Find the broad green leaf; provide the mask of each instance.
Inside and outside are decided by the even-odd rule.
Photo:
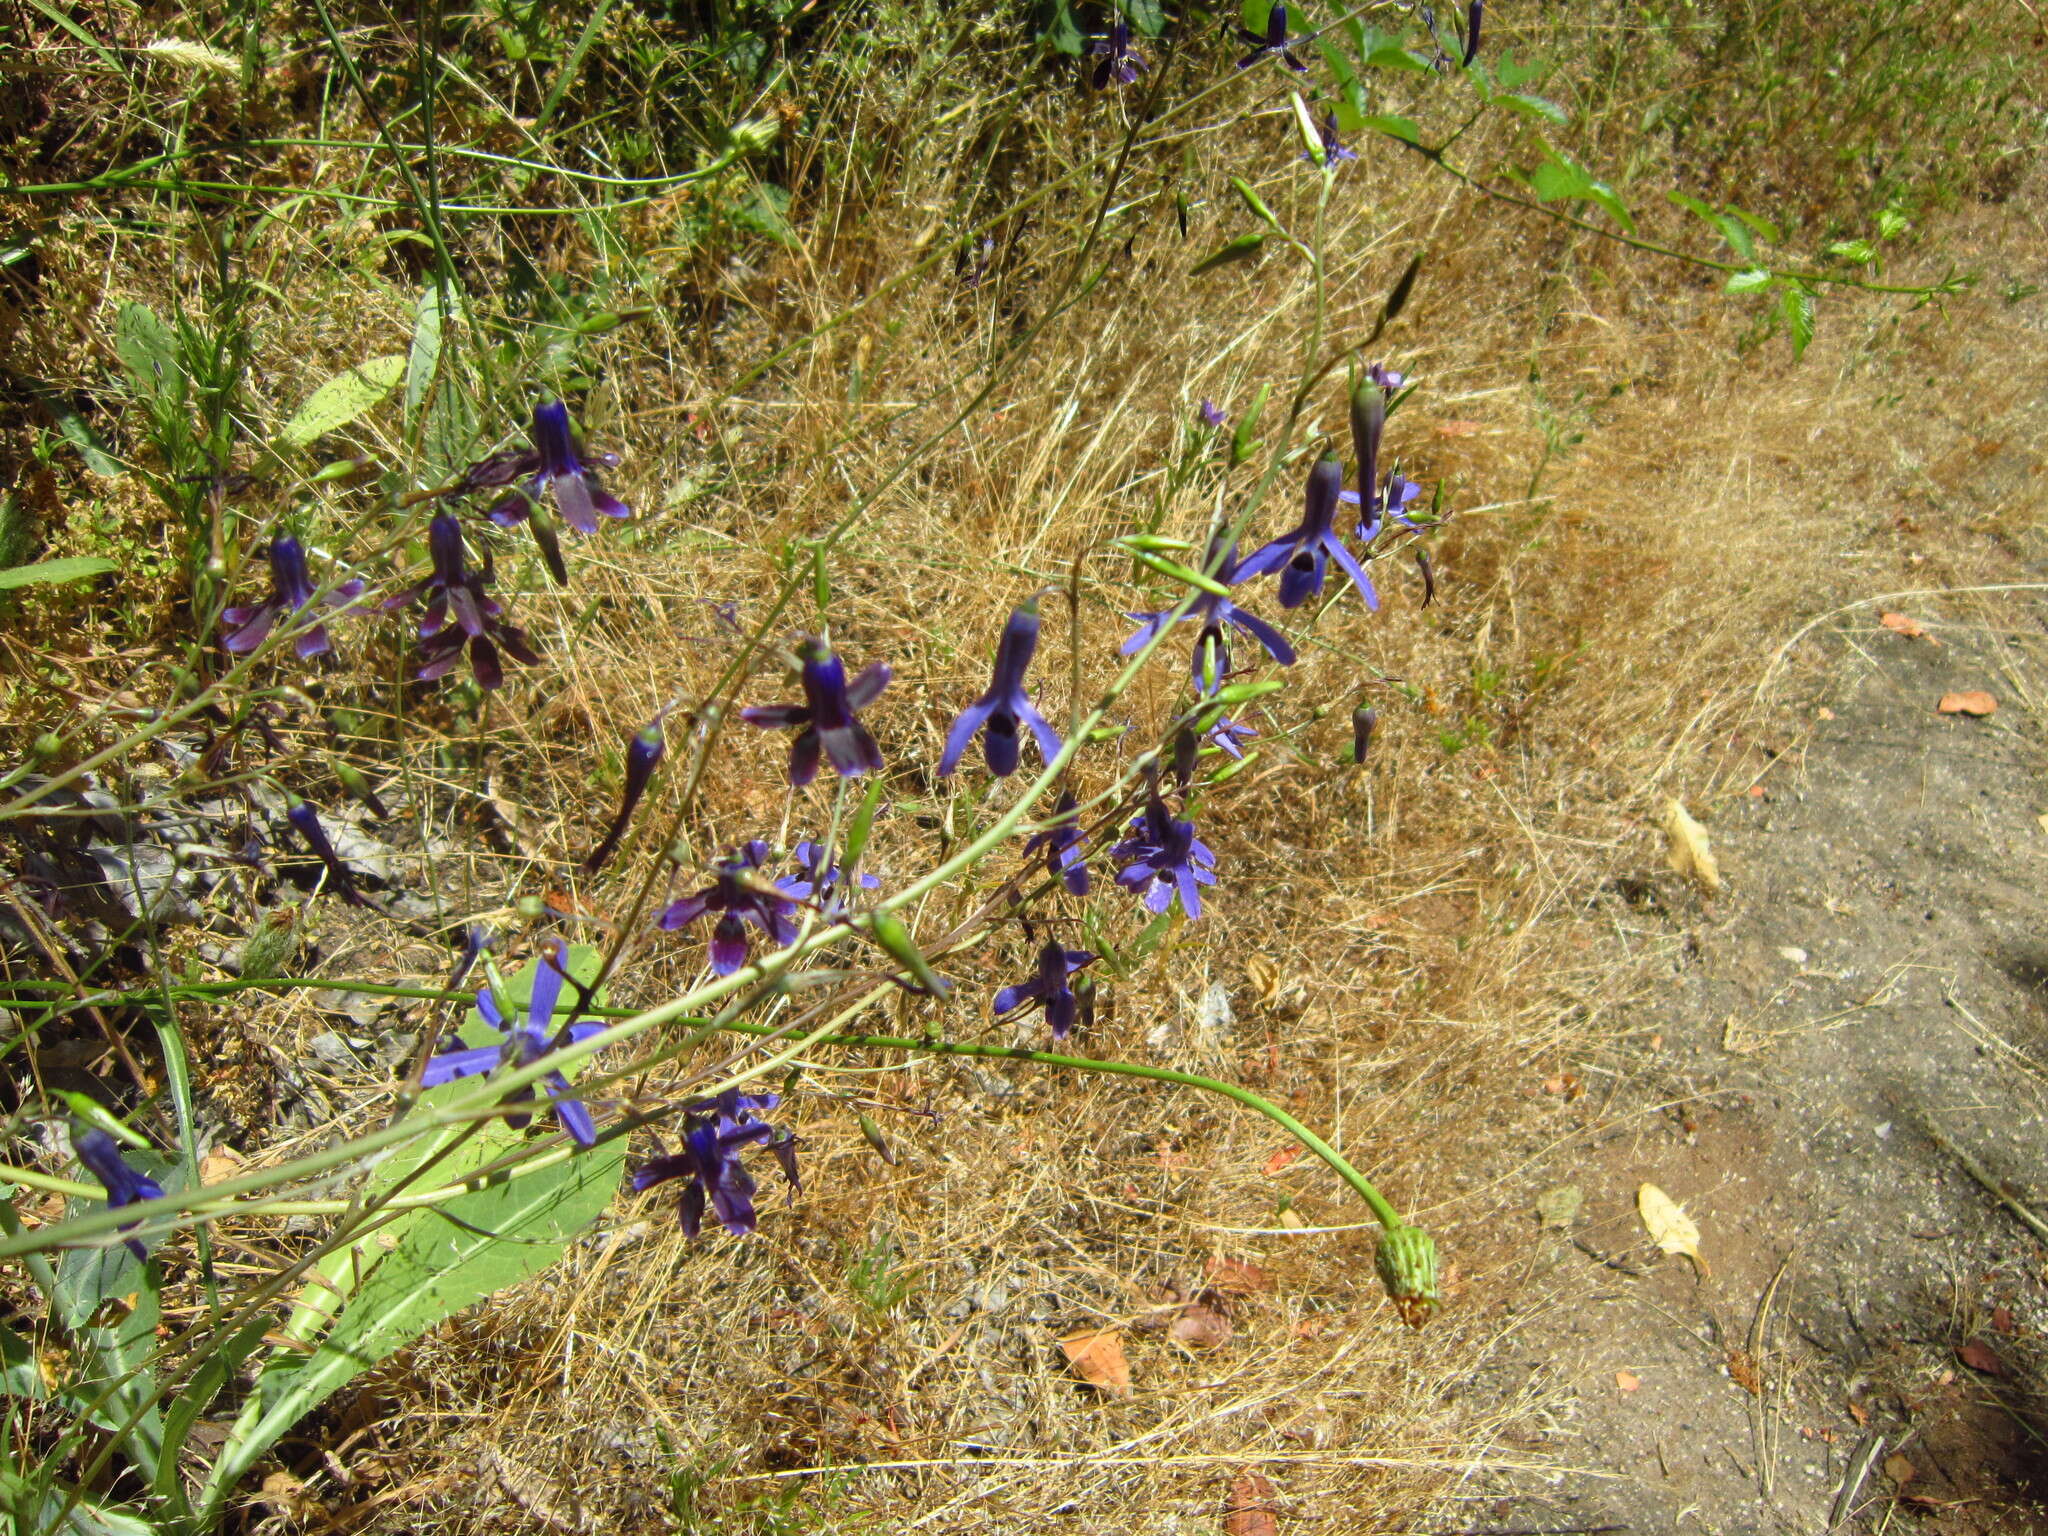
[[[1738,259],[1754,263],[1757,259],[1755,243],[1750,227],[1730,213],[1718,213],[1713,216],[1713,221]]]
[[[448,321],[461,319],[461,299],[453,288],[434,280],[423,289],[415,308],[415,326],[406,367],[403,403],[403,421],[408,432],[434,383],[442,351],[444,327]]]
[[[1360,122],[1360,131],[1373,131],[1418,146],[1422,143],[1419,129],[1413,121],[1403,116],[1387,114],[1365,115]]]
[[[1589,196],[1590,179],[1579,167],[1553,158],[1540,164],[1526,179],[1541,201],[1582,200]]]
[[[1420,73],[1430,73],[1430,64],[1405,47],[1399,35],[1380,32],[1369,26],[1362,26],[1356,34],[1361,58],[1366,67]]]
[[[1367,112],[1367,98],[1365,90],[1349,60],[1326,33],[1318,41],[1318,47],[1336,82],[1337,100],[1334,110],[1339,132],[1346,134],[1362,132]]]
[[[1765,269],[1757,268],[1735,273],[1729,277],[1723,291],[1729,294],[1742,294],[1759,292],[1770,287],[1773,281],[1773,274]]]
[[[9,590],[32,585],[65,583],[95,577],[117,569],[114,561],[101,557],[71,557],[0,569],[0,590]]]
[[[1164,12],[1159,0],[1119,0],[1120,8],[1136,30],[1146,36],[1158,36],[1163,32],[1166,20]]]
[[[338,374],[318,387],[280,432],[281,440],[290,447],[305,448],[322,436],[354,422],[388,396],[408,370],[408,354],[393,354],[374,358]]]
[[[45,1397],[47,1393],[33,1344],[13,1328],[0,1324],[0,1392],[11,1398],[26,1400]]]
[[[1831,257],[1860,265],[1867,264],[1875,260],[1876,248],[1870,240],[1858,239],[1833,243],[1826,247],[1826,254]]]
[[[31,1481],[11,1466],[0,1466],[0,1506],[15,1518],[15,1530],[35,1536],[162,1536],[158,1527],[146,1519],[116,1507],[95,1503],[92,1498],[56,1480]]]
[[[308,1412],[364,1371],[471,1304],[517,1284],[552,1265],[578,1233],[602,1214],[620,1183],[627,1143],[620,1137],[522,1178],[505,1180],[425,1210],[369,1272],[310,1357],[280,1352],[264,1375],[262,1416],[225,1450],[209,1486],[215,1498],[224,1493],[261,1454]]]
[[[1079,56],[1085,51],[1086,40],[1075,19],[1068,0],[1053,0],[1050,17],[1044,36],[1045,43],[1056,52],[1070,56]]]
[[[1814,334],[1815,296],[1805,285],[1793,283],[1786,286],[1780,299],[1779,310],[1792,344],[1795,362],[1802,357]]]
[[[1668,200],[1677,206],[1693,213],[1704,221],[1714,223],[1716,216],[1715,210],[1701,200],[1683,192],[1673,190],[1666,193]]]
[[[1529,118],[1546,121],[1562,126],[1570,123],[1570,114],[1566,109],[1549,99],[1531,94],[1505,93],[1493,97],[1491,102]]]
[[[176,403],[184,398],[185,380],[174,335],[153,310],[139,303],[124,303],[115,320],[115,349],[137,394],[154,404]]]
[[[1266,236],[1264,231],[1253,231],[1234,238],[1195,264],[1191,269],[1190,276],[1198,276],[1225,265],[1241,262],[1256,257],[1262,248]]]
[[[749,198],[730,211],[731,221],[737,226],[787,246],[794,246],[798,243],[796,234],[786,215],[791,200],[789,192],[781,187],[765,183],[757,186]]]
[[[1493,77],[1498,89],[1512,93],[1531,81],[1539,81],[1549,74],[1552,66],[1547,60],[1532,59],[1525,63],[1517,62],[1510,50],[1502,53],[1492,66]]]
[[[1589,178],[1586,196],[1609,214],[1627,233],[1635,234],[1636,226],[1630,210],[1612,186],[1604,181]]]

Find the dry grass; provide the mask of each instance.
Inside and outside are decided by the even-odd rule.
[[[697,1530],[1214,1530],[1234,1476],[1269,1477],[1287,1530],[1416,1530],[1519,1462],[1516,1429],[1542,1410],[1540,1382],[1512,1415],[1478,1420],[1459,1385],[1508,1345],[1528,1172],[1559,1123],[1540,1082],[1615,1046],[1615,1007],[1650,982],[1673,937],[1622,895],[1657,878],[1656,797],[1738,794],[1783,722],[1753,711],[1752,688],[1797,620],[1866,591],[2001,578],[2035,537],[2028,508],[1989,509],[1967,541],[1915,542],[1894,523],[1898,502],[1971,426],[1897,399],[1973,335],[1970,379],[2011,371],[1995,294],[1908,317],[1875,302],[1836,304],[1803,366],[1776,344],[1739,354],[1740,318],[1669,271],[1461,197],[1418,163],[1376,158],[1346,169],[1330,226],[1332,337],[1362,336],[1410,253],[1430,249],[1422,287],[1382,354],[1424,382],[1388,435],[1407,472],[1448,486],[1433,608],[1407,570],[1384,571],[1376,618],[1343,596],[1314,621],[1258,765],[1203,802],[1220,874],[1212,909],[1113,995],[1088,1051],[1218,1072],[1282,1101],[1338,1143],[1442,1244],[1453,1265],[1445,1315],[1419,1336],[1399,1328],[1372,1275],[1373,1227],[1312,1159],[1277,1169],[1264,1123],[1182,1093],[937,1061],[816,1059],[795,1096],[806,1190],[749,1241],[680,1239],[663,1200],[626,1201],[547,1276],[458,1318],[360,1383],[285,1451],[303,1487],[272,1499],[276,1526],[402,1531],[672,1527],[671,1478],[702,1477]],[[424,831],[451,844],[434,880],[475,911],[552,887],[610,814],[607,754],[664,701],[701,694],[729,653],[711,605],[737,599],[748,622],[783,544],[820,533],[981,384],[979,366],[1044,305],[1089,206],[1074,200],[1006,234],[991,282],[915,281],[714,412],[681,415],[770,340],[837,314],[921,256],[930,210],[969,203],[985,108],[900,149],[887,196],[801,210],[821,243],[733,272],[714,347],[667,314],[608,342],[587,428],[627,456],[617,482],[642,515],[633,534],[580,545],[569,593],[525,575],[519,601],[550,661],[507,687],[487,781],[502,845],[479,844],[475,778],[432,765],[459,722],[415,698],[395,765]],[[833,637],[852,663],[887,657],[899,675],[873,716],[894,776],[873,864],[892,882],[930,864],[943,820],[986,813],[932,776],[945,719],[981,682],[997,613],[1083,564],[1083,695],[1104,685],[1134,594],[1102,542],[1144,516],[1197,400],[1239,411],[1258,382],[1292,378],[1313,297],[1298,267],[1277,257],[1189,284],[1187,254],[1233,228],[1223,176],[1250,158],[1282,218],[1304,218],[1311,186],[1272,120],[1250,133],[1221,111],[1191,131],[1201,229],[1183,246],[1164,197],[1116,222],[1110,275],[1005,376],[992,399],[875,504],[834,556]],[[277,417],[336,366],[403,345],[410,294],[350,260],[358,229],[300,226],[265,235],[300,304],[255,370],[256,408]],[[690,838],[702,855],[757,833],[790,842],[821,824],[827,793],[785,794],[780,736],[733,737]],[[1224,1259],[1254,1265],[1270,1284],[1228,1298],[1229,1342],[1194,1352],[1155,1325]],[[1113,1401],[1075,1383],[1056,1341],[1091,1326],[1126,1329],[1135,1393]],[[618,1000],[655,1001],[690,980],[699,946],[642,935],[629,945]],[[1131,732],[1083,768],[1085,788],[1158,738],[1184,651],[1124,701]],[[329,974],[436,969],[336,915],[318,933]],[[1022,971],[1029,946],[1011,932],[956,966],[970,998]],[[1362,682],[1383,717],[1369,775],[1332,769]],[[297,1043],[331,1026],[305,1001],[234,1021],[231,1034]],[[574,272],[607,261],[566,222],[528,233],[530,257]],[[1050,601],[1040,700],[1062,718],[1068,641],[1063,607]],[[1060,146],[1111,107],[1030,106],[1021,130]],[[623,874],[572,894],[594,941],[627,900]],[[175,264],[138,261],[97,302],[176,289]],[[893,1308],[868,1304],[855,1269],[878,1254],[909,1288]],[[903,1161],[887,1168],[866,1148],[844,1100],[875,1107]],[[1207,490],[1167,507],[1164,529],[1198,537],[1212,507]],[[916,926],[943,933],[987,891],[933,900]],[[955,1035],[1009,1038],[968,1006],[946,1016]],[[1261,522],[1291,519],[1299,470],[1288,471]],[[258,1094],[234,1115],[268,1156]],[[1342,423],[1334,387],[1308,413],[1326,433]],[[679,1067],[641,1086],[649,1098],[685,1090]],[[743,698],[782,697],[771,670]]]

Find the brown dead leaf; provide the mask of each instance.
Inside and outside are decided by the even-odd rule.
[[[1980,1373],[2002,1378],[2009,1374],[2008,1368],[2002,1358],[1988,1345],[1978,1340],[1972,1340],[1962,1345],[1957,1351],[1958,1357],[1964,1365]]]
[[[1437,436],[1448,438],[1459,438],[1473,436],[1482,430],[1483,424],[1473,420],[1451,419],[1436,423],[1433,429]]]
[[[1207,1277],[1216,1290],[1226,1295],[1248,1295],[1273,1289],[1272,1278],[1254,1263],[1225,1256],[1214,1256],[1207,1263]]]
[[[1120,1335],[1114,1330],[1089,1330],[1060,1339],[1060,1345],[1070,1365],[1082,1380],[1113,1397],[1123,1398],[1131,1396],[1131,1375]]]
[[[1300,1143],[1292,1143],[1274,1152],[1265,1162],[1264,1171],[1269,1176],[1276,1175],[1294,1163],[1303,1155],[1304,1149]]]
[[[208,1184],[222,1181],[233,1176],[243,1169],[243,1159],[231,1150],[223,1147],[216,1147],[206,1153],[200,1162],[201,1183]]]
[[[2001,1305],[1993,1309],[1990,1320],[1993,1330],[2002,1335],[2011,1336],[2015,1331],[2015,1323],[2014,1316],[2010,1308]]]
[[[1984,717],[1993,714],[1998,707],[1997,701],[1988,691],[1980,690],[1949,691],[1940,698],[1937,707],[1938,712],[1946,714],[1961,714],[1973,717]]]
[[[1225,1509],[1223,1523],[1224,1536],[1278,1536],[1278,1525],[1272,1502],[1276,1493],[1269,1479],[1254,1471],[1246,1471],[1233,1478]]]
[[[1615,1371],[1615,1381],[1618,1388],[1625,1393],[1632,1393],[1638,1390],[1642,1385],[1641,1378],[1634,1373],[1626,1370]]]
[[[1169,1338],[1191,1349],[1204,1350],[1218,1348],[1231,1338],[1233,1330],[1226,1314],[1200,1300],[1190,1304],[1175,1318],[1168,1331]]]
[[[1760,1396],[1762,1392],[1762,1383],[1757,1363],[1747,1350],[1737,1348],[1728,1351],[1726,1363],[1731,1379],[1751,1395]]]
[[[1852,1398],[1847,1401],[1847,1411],[1859,1426],[1867,1426],[1870,1418],[1869,1410],[1856,1400]]]
[[[1894,1453],[1885,1459],[1883,1466],[1885,1474],[1895,1486],[1902,1486],[1918,1475],[1918,1468],[1902,1453]]]
[[[1908,616],[1900,613],[1887,611],[1880,614],[1879,622],[1884,627],[1908,639],[1925,638],[1926,632],[1919,622]]]

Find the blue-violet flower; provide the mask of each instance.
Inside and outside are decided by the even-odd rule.
[[[984,751],[991,773],[1004,778],[1015,772],[1020,760],[1020,727],[1030,728],[1043,759],[1049,765],[1062,749],[1060,737],[1032,704],[1023,683],[1038,640],[1040,621],[1035,600],[1013,611],[999,640],[990,688],[958,717],[950,731],[938,769],[940,777],[952,774],[972,737],[985,728]]]
[[[1280,569],[1279,600],[1283,608],[1294,608],[1320,594],[1324,584],[1327,560],[1334,559],[1350,578],[1369,610],[1377,610],[1378,596],[1369,577],[1332,528],[1342,488],[1343,472],[1340,460],[1327,453],[1316,462],[1306,483],[1304,520],[1296,529],[1264,546],[1240,564],[1231,579],[1236,583]]]
[[[633,1172],[631,1183],[637,1193],[674,1179],[687,1179],[679,1207],[680,1224],[687,1238],[697,1238],[707,1200],[718,1219],[730,1234],[741,1237],[755,1230],[757,1218],[753,1203],[756,1182],[742,1164],[740,1153],[750,1145],[765,1144],[775,1156],[792,1191],[800,1188],[795,1158],[796,1136],[761,1121],[758,1114],[778,1106],[777,1094],[746,1094],[730,1089],[716,1098],[688,1105],[681,1150],[674,1154],[658,1155]]]
[[[1098,958],[1093,952],[1065,949],[1055,940],[1049,940],[1039,951],[1036,973],[1024,982],[1003,988],[994,997],[994,1011],[999,1016],[1009,1014],[1029,1002],[1042,1006],[1055,1040],[1065,1040],[1073,1025],[1079,1003],[1067,978]]]
[[[501,526],[513,526],[529,517],[532,506],[548,493],[565,522],[583,534],[596,532],[599,514],[613,518],[626,518],[631,514],[627,505],[603,490],[594,473],[582,462],[566,405],[557,399],[534,406],[532,436],[535,473],[509,495],[491,507],[488,515]]]
[[[883,691],[892,676],[889,667],[879,663],[869,666],[849,684],[841,660],[820,639],[810,638],[799,646],[804,705],[748,706],[740,716],[751,724],[768,729],[802,727],[790,748],[789,781],[799,787],[809,784],[816,775],[822,751],[843,778],[881,769],[884,761],[875,739],[857,715]]]
[[[1144,57],[1130,46],[1130,28],[1127,19],[1118,14],[1112,21],[1109,35],[1091,40],[1088,51],[1090,55],[1101,59],[1093,75],[1093,88],[1099,91],[1106,88],[1112,78],[1122,85],[1133,85],[1148,66]]]
[[[660,713],[651,722],[636,734],[628,746],[625,759],[623,796],[621,806],[603,841],[588,857],[585,863],[586,870],[593,873],[601,867],[614,850],[630,821],[631,815],[649,783],[666,749]]]
[[[310,576],[304,551],[297,538],[282,533],[272,539],[267,555],[272,579],[272,593],[256,605],[230,608],[221,615],[226,631],[222,644],[229,653],[242,656],[259,648],[282,616],[299,613],[315,604],[315,586]],[[330,652],[333,647],[324,622],[306,629],[295,642],[295,652],[302,661]],[[346,610],[364,590],[364,581],[354,579],[341,584],[319,601],[319,606],[332,610]]]
[[[1296,73],[1307,73],[1307,66],[1291,51],[1290,44],[1311,41],[1313,34],[1290,38],[1288,31],[1288,14],[1286,5],[1275,0],[1268,13],[1266,33],[1263,37],[1240,26],[1236,29],[1240,38],[1252,47],[1252,51],[1237,62],[1237,69],[1243,70],[1268,57],[1280,57]]]
[[[1190,668],[1198,694],[1214,694],[1232,669],[1226,626],[1233,626],[1252,636],[1279,665],[1293,665],[1297,655],[1283,634],[1225,596],[1204,591],[1198,594],[1188,613],[1199,625]],[[1141,627],[1122,643],[1121,653],[1129,656],[1147,644],[1172,619],[1172,608],[1149,613],[1133,612],[1125,616],[1141,621]],[[1226,587],[1246,578],[1246,567],[1237,563],[1234,547],[1223,552],[1219,563],[1217,545],[1213,541],[1203,569],[1213,569],[1216,579]]]
[[[716,864],[713,884],[671,903],[656,922],[659,929],[672,932],[691,924],[707,912],[721,913],[710,940],[709,958],[713,973],[722,976],[735,972],[748,961],[747,923],[760,927],[779,948],[795,941],[794,902],[757,874],[769,856],[768,844],[757,839],[747,842],[730,857]]]
[[[1132,860],[1116,877],[1117,883],[1142,894],[1146,909],[1158,914],[1167,910],[1177,894],[1183,911],[1192,921],[1201,915],[1199,885],[1214,883],[1212,851],[1196,837],[1192,822],[1174,818],[1162,799],[1155,793],[1130,825],[1131,837],[1111,850],[1112,858]]]
[[[73,1147],[80,1161],[106,1189],[108,1207],[112,1209],[138,1202],[162,1197],[166,1192],[157,1181],[128,1165],[115,1138],[105,1130],[96,1127],[82,1128],[75,1125],[71,1133]],[[146,1249],[141,1240],[129,1237],[124,1243],[138,1261],[146,1258]],[[128,1231],[138,1224],[130,1224],[117,1230]]]
[[[1075,895],[1086,895],[1090,887],[1090,878],[1084,852],[1085,835],[1078,825],[1078,802],[1072,790],[1064,790],[1056,804],[1054,818],[1026,841],[1023,851],[1027,857],[1042,850],[1048,874],[1059,878],[1067,891]]]

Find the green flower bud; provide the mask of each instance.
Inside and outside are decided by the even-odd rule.
[[[1434,1242],[1424,1230],[1411,1226],[1400,1226],[1384,1230],[1375,1254],[1376,1271],[1405,1323],[1414,1328],[1422,1327],[1439,1305],[1437,1252]]]

